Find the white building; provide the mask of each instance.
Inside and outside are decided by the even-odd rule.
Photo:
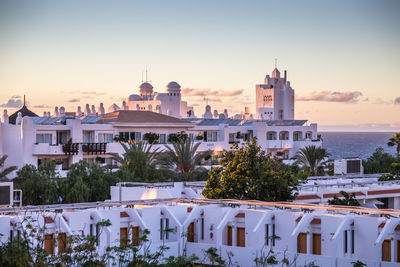
[[[267,75],[264,80],[264,84],[256,85],[256,115],[257,119],[272,120],[294,120],[294,90],[292,89],[289,81],[287,81],[287,73],[285,69],[284,74],[282,78],[279,71],[276,67],[273,71],[271,76]]]
[[[202,136],[203,140],[198,152],[212,150],[216,153],[230,149],[231,143],[242,143],[256,136],[259,145],[267,152],[284,159],[288,159],[294,155],[298,149],[309,145],[322,146],[317,133],[317,124],[312,123],[308,125],[306,120],[293,120],[293,91],[285,77],[281,79],[279,71],[275,68],[271,78],[267,76],[265,85],[257,85],[257,114],[268,112],[269,116],[257,116],[261,119],[253,119],[247,107],[245,115],[237,118],[229,118],[226,110],[221,114],[215,111],[213,116],[210,106],[206,105],[204,118],[195,118],[193,111],[181,97],[180,85],[174,81],[167,84],[167,93],[158,93],[153,91],[153,86],[147,82],[143,83],[140,87],[140,95],[132,94],[123,102],[122,109],[115,104],[110,107],[107,114],[101,102],[97,112],[94,105],[90,108],[88,103],[83,111],[79,107],[77,112],[66,112],[65,107],[56,107],[53,116],[48,111],[42,116],[38,116],[25,106],[9,117],[5,109],[0,126],[0,155],[7,154],[6,166],[16,166],[21,167],[26,164],[32,164],[38,166],[43,159],[53,159],[58,163],[57,167],[60,171],[69,169],[70,165],[81,160],[107,162],[111,157],[110,153],[123,153],[122,146],[113,139],[117,136],[138,141],[148,132],[159,134],[158,144],[153,147],[163,149],[170,133],[185,132],[196,141],[198,136]],[[272,95],[272,101],[263,101],[267,95]],[[267,105],[272,105],[271,110],[267,111]]]
[[[99,231],[98,252],[103,255],[107,247],[120,245],[123,237],[130,239],[141,235],[144,229],[149,229],[150,250],[154,251],[163,244],[171,248],[166,252],[165,257],[182,255],[185,251],[187,255],[195,254],[201,258],[205,250],[212,247],[217,248],[222,257],[227,261],[229,253],[233,262],[241,266],[255,266],[254,259],[271,248],[279,261],[285,256],[291,263],[295,257],[297,266],[313,263],[317,266],[333,266],[348,267],[353,266],[352,262],[359,260],[368,266],[394,267],[400,264],[400,223],[398,210],[380,210],[364,208],[322,206],[313,204],[279,203],[255,201],[181,199],[159,200],[154,199],[145,201],[90,203],[17,208],[0,208],[0,238],[2,242],[16,238],[28,222],[21,223],[27,216],[35,219],[29,224],[34,228],[44,229],[42,236],[47,241],[40,245],[49,253],[56,253],[63,248],[61,240],[72,235],[95,235]],[[107,219],[111,220],[111,225],[97,231],[96,224]],[[176,230],[166,234],[165,228]]]
[[[146,82],[142,83],[139,87],[140,91],[140,95],[134,94],[130,95],[125,103],[123,103],[123,109],[134,110],[143,110],[152,111],[171,116],[179,118],[194,117],[193,107],[188,107],[187,102],[181,100],[181,86],[176,82],[172,81],[166,85],[167,91],[164,93],[158,93],[153,91],[153,87],[150,83]],[[112,110],[113,106],[110,107]]]

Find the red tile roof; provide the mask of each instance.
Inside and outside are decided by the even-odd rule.
[[[110,123],[114,122],[121,123],[160,123],[183,124],[190,124],[190,122],[170,116],[165,115],[154,112],[148,111],[121,110],[117,111],[103,115],[102,118],[97,123]]]
[[[305,200],[313,199],[317,199],[321,198],[317,195],[300,195],[296,196],[295,200]]]

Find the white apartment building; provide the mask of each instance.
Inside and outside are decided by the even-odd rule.
[[[317,266],[338,266],[342,267],[353,266],[352,262],[359,260],[369,266],[394,267],[400,264],[400,223],[398,210],[379,210],[375,209],[290,203],[282,202],[278,203],[255,201],[188,199],[169,199],[160,200],[155,199],[146,201],[87,203],[65,205],[39,206],[19,208],[0,208],[0,238],[2,242],[16,238],[27,223],[21,223],[23,219],[30,216],[35,219],[30,225],[44,229],[44,249],[49,253],[56,253],[63,247],[59,239],[72,235],[96,235],[96,224],[108,218],[112,224],[99,232],[98,253],[103,254],[107,247],[121,245],[121,237],[133,238],[141,235],[144,228],[150,231],[149,237],[152,252],[164,244],[170,248],[166,253],[166,258],[170,255],[195,254],[201,258],[204,250],[212,247],[217,248],[222,257],[226,260],[231,252],[232,262],[241,266],[255,266],[254,258],[272,249],[279,261],[285,255],[291,262],[295,259],[297,266],[313,263]],[[175,231],[165,234],[166,228],[172,229]]]
[[[183,131],[196,141],[199,135],[203,137],[199,152],[211,150],[217,154],[224,150],[228,150],[233,143],[242,143],[255,136],[259,145],[267,152],[287,160],[294,155],[298,149],[310,145],[321,146],[322,144],[317,134],[317,124],[312,123],[308,125],[306,120],[293,120],[293,103],[282,100],[279,92],[274,91],[272,101],[268,100],[274,107],[273,116],[262,116],[258,119],[252,119],[247,108],[246,115],[236,119],[227,117],[227,113],[212,115],[210,106],[206,105],[204,118],[196,118],[187,103],[181,100],[181,86],[174,81],[167,84],[167,93],[155,93],[150,83],[146,82],[140,86],[140,95],[131,94],[120,109],[115,103],[109,109],[109,113],[105,113],[102,102],[97,113],[93,104],[91,110],[88,103],[83,113],[80,106],[77,112],[66,112],[64,107],[56,107],[53,116],[48,111],[42,116],[38,116],[27,108],[25,104],[21,109],[9,116],[5,109],[0,126],[0,155],[9,155],[5,165],[21,167],[26,164],[32,164],[38,166],[43,159],[49,159],[56,160],[58,171],[68,170],[70,165],[81,160],[106,162],[110,160],[110,153],[123,153],[123,147],[114,140],[116,136],[138,141],[148,132],[159,134],[160,138],[154,147],[163,149],[169,134]],[[280,78],[280,72],[275,68],[271,78],[266,79],[266,86],[257,86],[257,109],[258,115],[261,110],[258,103],[271,89],[288,91],[291,85],[286,80],[286,73],[284,78]],[[276,116],[282,109],[284,116]]]
[[[303,125],[306,121],[252,121],[228,119],[181,119],[149,111],[141,111],[121,110],[100,116],[90,116],[28,117],[30,116],[20,117],[20,124],[0,123],[0,155],[8,155],[6,166],[16,166],[21,167],[26,164],[31,164],[38,166],[43,159],[49,159],[56,160],[58,170],[68,170],[70,165],[81,160],[93,161],[97,159],[103,162],[111,157],[110,153],[123,153],[123,149],[120,143],[114,140],[116,136],[138,141],[147,133],[155,133],[160,136],[158,143],[152,147],[163,149],[168,139],[169,134],[185,131],[194,140],[199,135],[203,137],[198,152],[212,150],[218,153],[225,149],[228,150],[233,143],[242,143],[254,136],[260,146],[268,152],[283,158],[290,158],[299,148],[309,145],[322,145],[317,136],[317,124],[312,124],[308,126]]]

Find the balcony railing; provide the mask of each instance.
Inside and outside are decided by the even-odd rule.
[[[74,155],[78,154],[79,150],[79,143],[66,143],[68,144],[63,144],[62,148],[64,153],[67,155]]]
[[[105,154],[106,152],[106,147],[107,143],[83,143],[82,146],[82,151],[89,154]]]

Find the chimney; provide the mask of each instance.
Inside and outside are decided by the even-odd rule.
[[[287,72],[288,71],[284,70],[284,83],[286,86],[287,76]]]

